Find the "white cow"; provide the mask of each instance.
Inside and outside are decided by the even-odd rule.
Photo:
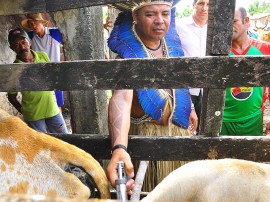
[[[206,160],[190,162],[174,171],[170,174],[146,197],[141,201],[144,202],[189,202],[270,202],[270,164],[258,163],[250,161],[231,159],[223,159],[221,160]]]

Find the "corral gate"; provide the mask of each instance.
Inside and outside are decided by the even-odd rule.
[[[235,4],[235,0],[209,0],[209,12],[207,50],[207,56],[202,58],[196,57],[146,60],[142,59],[114,60],[101,60],[94,56],[95,60],[68,61],[59,63],[25,64],[0,64],[0,91],[5,92],[9,91],[46,90],[61,89],[67,91],[81,91],[74,95],[80,101],[82,95],[86,92],[92,92],[96,89],[124,89],[157,88],[201,87],[206,88],[204,92],[203,108],[201,122],[201,136],[191,137],[165,137],[155,137],[129,136],[129,151],[132,158],[140,160],[183,160],[216,159],[229,157],[257,161],[270,161],[270,142],[268,137],[218,137],[221,126],[224,103],[225,88],[237,86],[270,86],[270,57],[228,57],[231,45],[231,41]],[[82,9],[89,7],[113,3],[126,2],[122,0],[80,0],[14,0],[10,1],[0,0],[0,18],[10,15],[42,12],[53,13],[61,16],[61,12],[71,12],[83,15]],[[55,135],[59,138],[76,145],[88,152],[98,159],[110,159],[110,141],[107,134],[89,134]],[[72,28],[72,23],[66,23],[61,29],[64,35],[64,43],[68,44],[71,33],[67,31]],[[87,35],[92,33],[82,33],[82,42],[88,40]],[[158,148],[163,148],[161,152],[157,152]],[[73,54],[71,47],[69,54]],[[66,22],[73,19],[66,19]],[[3,35],[8,33],[0,33]],[[97,52],[101,50],[93,50]],[[83,114],[79,114],[83,118]]]

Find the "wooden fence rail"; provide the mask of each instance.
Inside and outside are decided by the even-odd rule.
[[[131,0],[7,0],[0,0],[0,15],[13,15],[18,14],[35,13],[42,12],[40,13],[48,12],[52,12],[56,11],[74,9],[78,8],[94,6],[103,5],[114,3],[127,2]]]
[[[205,136],[217,136],[222,122],[222,115],[214,112],[222,112],[224,105],[224,91],[226,87],[241,86],[269,86],[270,76],[270,62],[269,57],[227,57],[230,50],[235,0],[210,0],[207,45],[207,55],[212,55],[204,58],[177,58],[154,60],[135,59],[127,60],[93,60],[56,63],[28,64],[10,64],[0,65],[0,91],[15,91],[60,89],[68,91],[98,89],[122,89],[157,88],[204,87],[205,88],[201,130]],[[151,137],[130,136],[129,141],[129,151],[132,158],[143,160],[189,160],[223,158],[228,157],[239,158],[257,161],[266,161],[270,159],[269,148],[270,142],[268,137]],[[0,16],[41,12],[49,12],[130,1],[132,0],[56,0],[0,0]],[[110,159],[110,142],[108,136],[96,135],[59,135],[54,136],[78,146],[91,153],[98,159]]]
[[[211,159],[232,158],[236,158],[264,162],[270,162],[270,137],[231,137],[227,136],[217,137],[204,137],[200,136],[182,137],[170,137],[166,136],[158,137],[129,136],[129,141],[128,150],[132,159],[141,160],[190,160]],[[83,135],[79,134],[68,135],[64,134],[54,134],[53,136],[75,145],[92,154],[96,159],[110,159],[111,155],[110,146],[110,138],[106,135],[91,135],[87,134]]]
[[[270,63],[269,56],[265,57],[232,57],[222,56],[218,57],[212,56],[201,58],[192,58],[184,57],[153,60],[143,59],[115,60],[101,60],[77,61],[57,63],[19,64],[6,64],[0,65],[0,91],[11,91],[44,90],[60,89],[69,91],[76,90],[103,89],[129,89],[152,88],[172,88],[191,87],[222,88],[238,86],[270,86]]]

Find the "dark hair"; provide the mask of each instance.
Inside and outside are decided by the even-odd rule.
[[[198,0],[193,0],[193,5],[195,5],[196,4]]]
[[[240,7],[236,10],[240,11],[241,15],[242,24],[244,24],[245,17],[247,17],[247,13],[245,8],[244,7]]]

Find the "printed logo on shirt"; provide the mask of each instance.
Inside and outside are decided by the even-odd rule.
[[[231,88],[231,94],[234,99],[239,100],[245,100],[247,99],[252,95],[253,89],[252,87],[233,87],[235,88]]]

